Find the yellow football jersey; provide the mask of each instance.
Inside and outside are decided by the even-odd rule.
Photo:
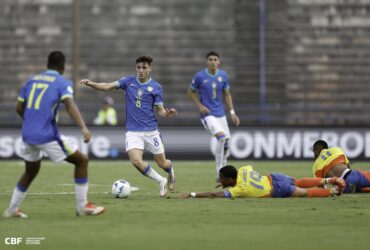
[[[232,198],[247,197],[262,197],[270,195],[272,190],[271,184],[268,176],[264,176],[253,170],[252,166],[244,166],[240,168],[239,167],[236,185],[228,190]]]
[[[321,178],[324,178],[326,174],[335,164],[339,163],[343,163],[348,164],[349,162],[345,154],[341,148],[337,147],[336,147],[331,148],[322,150],[320,154],[317,158],[313,165],[313,172],[314,176]]]

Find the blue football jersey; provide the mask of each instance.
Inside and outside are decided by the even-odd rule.
[[[222,92],[230,88],[229,82],[228,81],[228,77],[225,71],[218,69],[215,75],[211,75],[206,68],[195,75],[190,86],[193,91],[199,90],[200,100],[201,103],[210,110],[211,113],[207,115],[212,115],[217,117],[221,117],[225,115],[222,101],[223,99]]]
[[[163,93],[162,86],[157,82],[151,78],[145,83],[141,83],[137,78],[137,76],[127,76],[117,81],[118,83],[118,88],[125,90],[126,102],[126,127],[127,131],[153,131],[158,129],[157,122],[153,110],[154,106],[163,105]]]
[[[30,144],[42,144],[57,140],[60,135],[56,123],[56,119],[60,102],[66,98],[73,98],[73,90],[71,81],[65,78],[56,71],[52,70],[48,70],[37,75],[28,80],[22,88],[17,101],[24,102],[25,106],[22,129],[22,137],[24,142]]]

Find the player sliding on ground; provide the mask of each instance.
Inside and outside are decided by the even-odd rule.
[[[334,177],[332,178],[308,178],[296,179],[292,177],[277,173],[273,173],[268,175],[262,175],[253,170],[252,166],[243,166],[238,170],[231,164],[220,169],[219,176],[221,184],[223,188],[230,188],[226,191],[220,192],[195,192],[185,193],[181,195],[184,198],[258,198],[265,198],[308,197],[326,197],[334,195],[340,195],[342,191],[345,187],[345,183],[343,179]],[[335,186],[329,189],[322,188],[326,183]]]
[[[345,193],[358,192],[370,192],[370,171],[360,170],[351,170],[349,162],[344,152],[341,148],[337,147],[333,147],[329,148],[327,142],[323,140],[319,140],[314,143],[313,147],[313,151],[315,160],[313,167],[313,172],[314,176],[322,178],[325,177],[340,177],[344,179],[346,183],[346,187],[343,192]]]
[[[163,105],[163,90],[160,84],[150,77],[150,73],[152,69],[152,58],[148,56],[142,56],[136,59],[136,69],[137,75],[124,77],[117,81],[109,83],[96,83],[87,79],[81,80],[81,83],[98,90],[102,90],[121,89],[125,91],[126,101],[126,151],[133,165],[144,175],[152,179],[158,183],[160,187],[160,196],[163,197],[167,195],[167,189],[174,190],[175,179],[174,170],[171,160],[166,159],[164,147],[160,134],[158,130],[157,121],[154,114],[154,108],[161,117],[171,117],[177,115],[177,111],[173,108],[165,109]],[[144,148],[153,154],[154,159],[158,166],[168,173],[168,179],[164,178],[151,167],[143,158]]]
[[[27,190],[37,175],[40,169],[43,153],[46,153],[53,162],[60,162],[64,160],[75,165],[74,178],[75,182],[76,202],[77,200],[76,212],[77,216],[96,215],[100,214],[105,211],[105,207],[98,207],[87,201],[88,185],[88,158],[78,150],[76,145],[66,137],[60,134],[57,127],[56,122],[59,106],[62,101],[65,105],[67,112],[80,127],[83,137],[85,143],[89,142],[91,135],[73,99],[73,92],[72,83],[67,79],[62,76],[65,68],[65,57],[63,53],[58,51],[54,51],[49,54],[47,66],[48,70],[37,75],[28,80],[22,88],[18,98],[17,109],[17,113],[23,118],[22,135],[23,142],[22,145],[20,155],[25,161],[25,171],[19,180],[13,192],[8,209],[3,213],[3,217],[8,218],[12,217],[27,218],[27,216],[18,209],[26,196]]]

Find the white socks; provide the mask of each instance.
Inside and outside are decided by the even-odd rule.
[[[88,184],[87,182],[85,183],[75,183],[76,203],[78,209],[83,208],[87,203]]]
[[[225,138],[221,138],[223,139],[218,139],[216,143],[215,155],[216,167],[216,171],[217,177],[219,174],[219,170],[223,167],[226,160],[226,156],[224,154],[224,150]]]
[[[16,186],[13,192],[9,206],[8,211],[14,213],[12,212],[16,212],[22,202],[26,196],[27,192],[26,191],[22,192],[18,187],[19,186]]]
[[[144,173],[143,174],[148,177],[152,179],[158,183],[160,183],[164,181],[165,180],[167,180],[159,174],[152,168],[151,168],[149,164],[144,171]]]

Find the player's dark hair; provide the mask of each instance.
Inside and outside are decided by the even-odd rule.
[[[65,60],[65,55],[60,51],[52,51],[49,55],[48,57],[47,66],[48,69],[54,69],[58,70],[60,69],[64,69],[66,58]]]
[[[206,56],[207,60],[210,56],[215,56],[219,58],[220,58],[219,54],[218,53],[214,51],[210,51]]]
[[[145,55],[146,56],[141,56],[136,59],[136,64],[141,63],[147,63],[148,65],[152,65],[153,59],[151,56]]]
[[[228,165],[223,167],[218,171],[225,177],[228,178],[236,179],[237,177],[237,169],[232,165]]]
[[[314,148],[319,148],[328,149],[328,145],[326,141],[322,140],[318,140],[314,143],[313,148],[316,149]]]

